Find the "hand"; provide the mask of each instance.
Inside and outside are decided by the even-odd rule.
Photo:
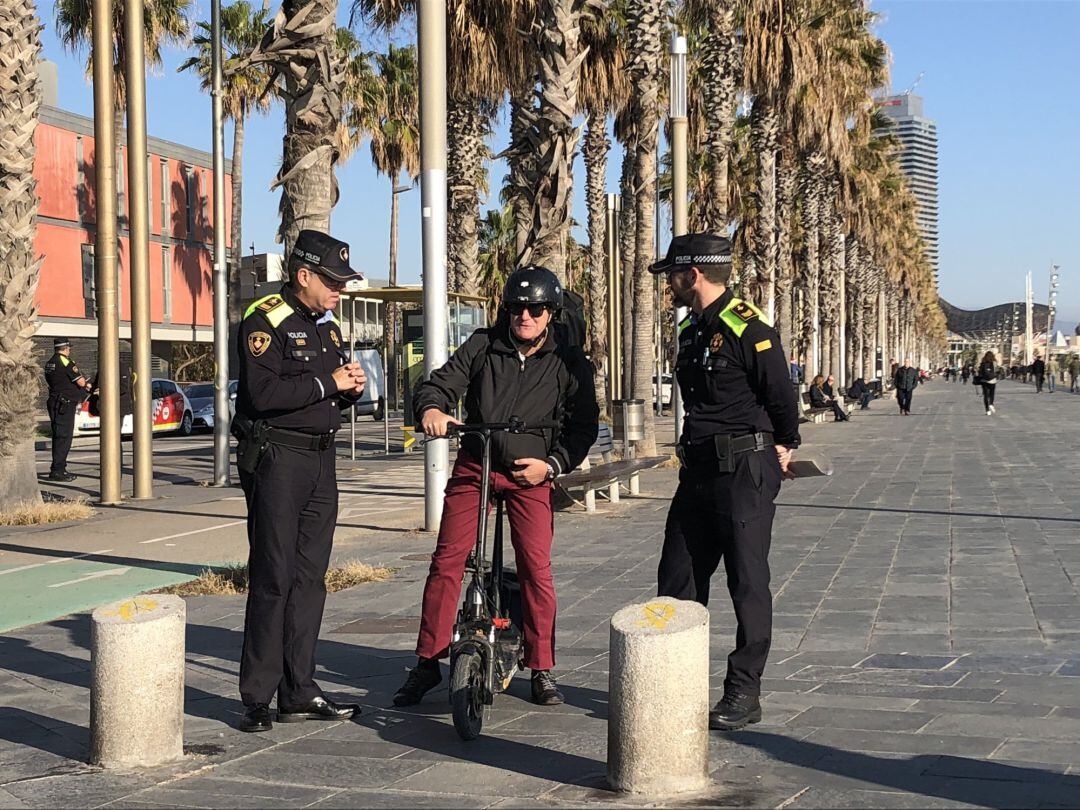
[[[521,486],[535,486],[546,480],[548,473],[548,462],[542,459],[528,458],[514,460],[512,475],[515,482]]]
[[[788,480],[792,480],[796,477],[789,469],[789,464],[793,456],[793,450],[783,445],[775,445],[775,449],[778,457],[783,479]]]
[[[421,426],[425,435],[429,437],[446,437],[449,425],[458,425],[462,424],[459,420],[443,412],[437,408],[431,408],[423,412],[421,419]]]
[[[366,375],[358,363],[352,362],[339,367],[333,372],[332,376],[339,392],[358,394],[362,392],[366,383]]]

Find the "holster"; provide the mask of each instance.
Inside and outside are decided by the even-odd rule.
[[[263,420],[253,420],[245,415],[238,412],[231,421],[231,431],[237,440],[237,466],[239,471],[249,474],[254,474],[269,444],[268,434],[269,430],[267,423]]]
[[[687,469],[730,474],[735,470],[737,456],[742,453],[762,451],[773,444],[773,434],[764,432],[741,436],[733,436],[729,434],[716,434],[708,440],[689,445],[679,444],[676,449],[676,453],[683,467]]]

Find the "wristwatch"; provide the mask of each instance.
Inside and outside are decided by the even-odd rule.
[[[551,463],[547,463],[547,474],[544,480],[553,480],[556,476],[554,468]]]

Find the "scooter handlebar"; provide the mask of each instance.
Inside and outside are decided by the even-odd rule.
[[[560,426],[558,422],[549,420],[543,421],[526,422],[512,417],[510,421],[502,422],[459,424],[452,424],[447,426],[448,434],[453,433],[463,434],[470,433],[492,433],[499,432],[522,433],[533,430],[550,429],[556,429]]]

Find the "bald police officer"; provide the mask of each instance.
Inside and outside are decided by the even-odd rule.
[[[302,230],[288,259],[288,281],[278,293],[259,299],[250,305],[239,328],[240,373],[234,433],[238,439],[237,462],[248,508],[249,583],[239,688],[246,711],[239,728],[252,733],[271,729],[270,702],[277,696],[277,719],[281,722],[348,719],[360,709],[356,704],[340,705],[328,700],[314,681],[315,651],[325,600],[325,583],[338,507],[335,459],[335,438],[342,414],[364,390],[365,376],[358,363],[352,362],[333,311],[347,282],[364,277],[350,268],[347,244],[318,231]]]
[[[737,620],[736,647],[729,657],[723,697],[709,714],[710,728],[730,731],[761,720],[760,683],[771,641],[772,603],[767,558],[777,495],[793,450],[799,445],[798,410],[788,364],[778,334],[754,305],[735,297],[727,287],[731,270],[731,243],[725,238],[708,234],[690,234],[673,238],[666,258],[652,266],[652,273],[666,273],[676,304],[692,308],[692,313],[680,326],[676,374],[686,412],[678,450],[682,464],[678,487],[669,511],[658,575],[658,594],[708,604],[711,577],[723,559]]]
[[[71,358],[71,344],[67,338],[54,338],[54,353],[45,364],[44,374],[48,387],[47,410],[50,420],[52,439],[52,458],[48,481],[69,482],[78,477],[66,470],[67,458],[72,444],[76,411],[91,388],[85,377]]]

